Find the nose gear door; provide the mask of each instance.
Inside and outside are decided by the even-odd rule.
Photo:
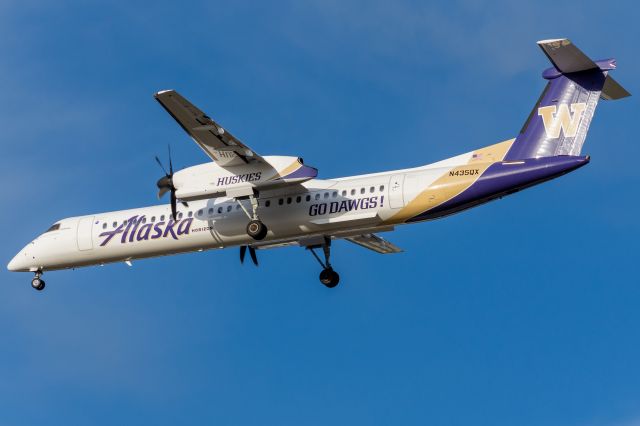
[[[93,248],[92,234],[92,230],[94,222],[94,215],[89,217],[84,217],[79,219],[77,227],[77,245],[79,250],[82,251],[89,250]]]

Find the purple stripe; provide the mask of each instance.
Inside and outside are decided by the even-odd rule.
[[[450,200],[434,208],[424,212],[408,220],[410,222],[433,219],[455,213],[484,203],[560,176],[570,172],[587,164],[590,160],[588,156],[557,156],[523,160],[517,164],[501,162],[492,164],[472,186]]]
[[[311,179],[316,177],[318,173],[318,170],[312,167],[307,166],[303,164],[299,169],[285,176],[283,176],[279,179],[285,179],[289,180],[296,179]]]

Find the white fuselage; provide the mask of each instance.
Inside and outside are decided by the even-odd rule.
[[[264,241],[256,241],[246,234],[246,228],[249,218],[235,199],[223,197],[190,201],[187,208],[179,204],[177,220],[171,219],[170,205],[160,205],[63,219],[56,223],[57,229],[43,233],[18,253],[8,266],[11,271],[38,271],[71,268],[188,252],[246,245],[251,245],[257,248],[291,244],[321,235],[344,236],[390,229],[395,223],[390,219],[422,190],[454,167],[468,162],[472,154],[468,153],[427,166],[396,171],[329,180],[313,179],[300,184],[260,192],[258,213],[269,231]],[[249,200],[240,201],[249,212]]]

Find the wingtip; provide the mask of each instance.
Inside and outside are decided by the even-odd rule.
[[[569,44],[572,42],[567,38],[558,38],[556,39],[548,39],[536,41],[538,45],[544,45],[556,43],[560,43],[564,45]]]
[[[173,92],[176,90],[170,89],[165,89],[167,90],[162,90],[155,93],[154,96],[155,97],[157,97],[162,94],[169,92]]]

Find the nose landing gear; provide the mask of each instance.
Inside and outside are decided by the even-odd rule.
[[[330,263],[330,246],[331,242],[330,238],[326,237],[323,244],[318,246],[309,246],[308,248],[316,259],[320,264],[324,268],[319,275],[320,282],[328,288],[333,288],[337,286],[340,280],[340,277],[338,273],[334,271]],[[322,247],[325,260],[324,263],[319,257],[314,250],[314,248]]]
[[[42,291],[45,287],[45,281],[40,278],[42,274],[39,270],[38,272],[35,273],[35,277],[31,280],[31,285],[34,289],[38,291]]]

